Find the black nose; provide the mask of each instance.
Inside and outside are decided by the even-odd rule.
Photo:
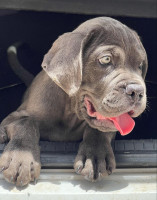
[[[136,84],[128,84],[126,87],[126,94],[129,95],[130,98],[135,102],[137,102],[141,100],[144,94],[144,89],[142,85]]]

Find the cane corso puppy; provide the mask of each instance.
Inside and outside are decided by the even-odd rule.
[[[4,119],[1,124],[0,129],[0,142],[3,143],[9,141],[0,159],[0,168],[6,180],[19,186],[23,186],[38,178],[40,173],[40,155],[39,140],[58,141],[78,141],[82,140],[74,164],[75,171],[89,181],[96,181],[112,173],[116,166],[114,156],[111,145],[111,141],[115,136],[117,130],[123,135],[129,134],[134,126],[134,121],[132,118],[139,116],[145,110],[146,104],[146,89],[144,81],[147,69],[147,56],[144,48],[137,33],[118,21],[107,17],[100,17],[87,21],[71,32],[66,33],[60,36],[53,44],[51,48],[44,57],[42,64],[43,69],[35,78],[26,92],[24,96],[23,102],[19,108]]]

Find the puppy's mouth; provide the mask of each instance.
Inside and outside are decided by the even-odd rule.
[[[135,125],[135,123],[131,116],[134,112],[132,111],[123,114],[116,117],[105,117],[98,112],[96,110],[93,104],[89,98],[85,96],[84,101],[88,116],[94,120],[95,122],[95,124],[101,124],[103,127],[103,123],[105,125],[107,121],[110,122],[108,121],[112,122],[115,127],[120,133],[122,135],[126,135],[130,133],[133,129]]]

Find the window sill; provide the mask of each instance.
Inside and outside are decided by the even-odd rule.
[[[11,200],[17,199],[28,200],[32,200],[34,199],[39,200],[51,198],[54,200],[67,200],[85,198],[86,200],[90,199],[103,199],[126,200],[124,199],[130,200],[137,199],[148,200],[146,199],[156,200],[156,196],[157,194],[156,189],[157,185],[156,180],[157,177],[156,172],[157,169],[153,168],[147,169],[145,168],[140,169],[117,169],[114,174],[106,178],[102,181],[96,183],[92,183],[84,180],[82,176],[75,174],[73,170],[65,169],[60,169],[42,170],[38,181],[36,185],[32,184],[22,189],[15,186],[6,182],[0,174],[0,199]]]

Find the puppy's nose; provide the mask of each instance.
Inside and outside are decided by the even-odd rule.
[[[137,102],[141,100],[144,95],[144,89],[142,85],[136,84],[128,84],[126,87],[126,94],[130,96],[131,99],[135,102],[136,101]]]

